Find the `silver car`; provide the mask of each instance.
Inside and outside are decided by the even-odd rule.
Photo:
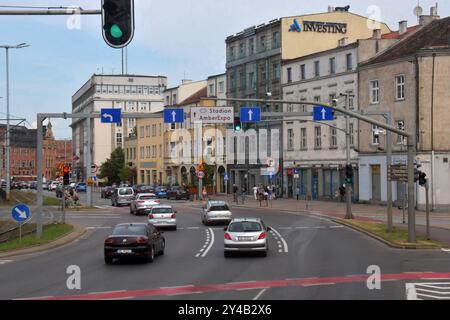
[[[135,215],[148,213],[146,212],[156,206],[160,205],[160,200],[157,198],[155,194],[147,193],[146,194],[142,193],[135,196],[135,197],[131,202],[130,209],[130,213]]]
[[[228,258],[232,252],[258,252],[266,257],[269,247],[268,245],[267,234],[272,228],[266,226],[262,220],[257,218],[241,218],[239,219],[233,219],[227,228],[225,228],[224,245],[224,256]]]
[[[175,230],[177,229],[177,221],[176,217],[177,211],[172,208],[171,206],[167,205],[160,206],[156,206],[152,208],[148,216],[148,222],[156,227],[166,227],[171,228]]]
[[[131,203],[134,198],[134,192],[132,188],[128,187],[126,188],[120,188],[114,189],[113,196],[112,194],[111,200],[112,206],[129,205],[131,205]]]
[[[202,218],[202,224],[207,225],[214,222],[223,223],[229,224],[232,219],[232,214],[227,203],[223,201],[208,201],[205,208],[203,209]]]

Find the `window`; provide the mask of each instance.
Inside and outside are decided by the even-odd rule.
[[[321,100],[321,96],[315,96],[314,98],[314,102],[320,102]]]
[[[210,84],[209,87],[209,94],[207,95],[212,96],[216,95],[215,94],[214,89],[214,84]]]
[[[346,55],[346,69],[347,71],[351,71],[353,68],[353,58],[351,53],[350,53]]]
[[[321,128],[320,126],[316,126],[315,129],[315,147],[316,149],[320,149],[322,145],[321,136]]]
[[[249,88],[255,88],[256,86],[256,81],[255,74],[254,72],[250,72],[249,75]]]
[[[294,149],[294,134],[293,129],[288,129],[287,132],[288,137],[287,146],[288,151],[293,151]]]
[[[137,87],[135,86],[131,86],[131,93],[134,95],[136,95],[137,91]]]
[[[137,93],[138,95],[142,95],[143,91],[143,90],[142,86],[138,86],[137,89]]]
[[[266,36],[261,36],[260,39],[260,52],[265,52],[267,48],[266,47]]]
[[[301,128],[301,148],[302,150],[306,150],[307,148],[307,129],[305,128]]]
[[[333,148],[337,148],[337,129],[335,128],[330,128],[330,138],[331,136],[330,147]]]
[[[266,66],[265,62],[262,66],[261,64],[261,78],[263,81],[267,80],[267,73]]]
[[[370,102],[371,104],[375,104],[379,103],[379,81],[377,80],[372,80],[374,81],[370,81]]]
[[[255,50],[254,43],[254,38],[250,39],[249,40],[249,55],[253,55],[255,51],[254,48]]]
[[[230,50],[229,54],[229,58],[232,62],[235,58],[235,47],[233,46],[231,46],[229,50]]]
[[[242,42],[239,46],[239,58],[244,58],[245,56],[245,44],[243,43]]]
[[[144,87],[143,88],[143,95],[148,95],[149,93],[148,87],[146,86]]]
[[[149,125],[145,127],[146,137],[150,137],[150,126]]]
[[[161,159],[162,155],[162,146],[160,143],[159,148],[159,156]]]
[[[333,104],[333,100],[336,99],[336,95],[337,94],[333,93],[329,95],[329,103],[332,104]]]
[[[163,135],[162,134],[162,126],[160,122],[159,127],[159,136]]]
[[[232,90],[235,90],[236,88],[236,79],[235,72],[233,71],[230,76],[230,86]]]
[[[306,80],[306,65],[304,64],[303,63],[300,67],[300,79],[302,80]]]
[[[404,100],[405,98],[405,77],[404,75],[400,75],[395,77],[395,84],[396,96],[396,100]]]
[[[355,106],[354,105],[354,100],[355,98],[352,91],[347,92],[349,95],[348,100],[349,108],[350,110],[354,110]]]
[[[405,124],[403,120],[398,120],[400,121],[396,121],[396,127],[400,130],[405,131]],[[397,144],[402,145],[404,145],[405,141],[405,137],[400,135],[397,135]]]
[[[287,82],[290,83],[292,82],[292,68],[287,68]]]
[[[273,40],[272,49],[276,49],[280,47],[281,43],[280,45],[280,33],[278,32],[274,32],[273,35]]]
[[[274,79],[276,80],[280,80],[281,76],[281,65],[278,63],[273,65]]]
[[[336,72],[336,58],[334,57],[329,59],[330,69],[330,74],[335,74]]]
[[[349,124],[350,138],[350,145],[353,146],[354,146],[354,127],[353,123],[351,123]]]
[[[117,133],[116,136],[116,146],[118,147],[122,146],[122,133]]]
[[[378,126],[374,125],[372,127],[372,144],[375,145],[379,145],[380,143],[380,131]]]
[[[145,136],[144,130],[145,130],[144,126],[141,126],[140,129],[139,137],[142,138],[146,137]]]
[[[222,81],[220,82],[219,83],[219,93],[224,93],[225,91],[224,82]]]
[[[314,63],[315,77],[320,77],[320,63],[319,61],[315,61]]]

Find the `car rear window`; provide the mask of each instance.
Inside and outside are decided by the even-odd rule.
[[[232,223],[229,227],[229,231],[232,232],[257,232],[262,231],[262,227],[260,223],[256,222],[235,222],[237,223]]]
[[[139,200],[152,200],[156,199],[156,196],[141,196],[140,195]]]
[[[121,226],[116,226],[114,230],[113,231],[113,235],[133,235],[131,236],[140,235],[145,235],[146,233],[146,227],[144,226],[137,226],[123,225]]]
[[[170,208],[154,208],[152,211],[153,214],[168,214],[173,213],[173,210]]]
[[[212,206],[210,209],[210,211],[229,211],[229,207],[226,205],[221,205],[219,206]]]
[[[130,187],[130,189],[120,189],[119,191],[119,195],[133,195],[133,191]]]

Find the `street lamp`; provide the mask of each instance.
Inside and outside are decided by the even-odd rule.
[[[9,93],[9,49],[20,49],[25,48],[30,46],[26,43],[22,43],[14,46],[0,45],[0,49],[5,49],[6,55],[6,97],[7,117],[6,140],[6,165],[5,163],[6,171],[6,201],[10,201],[10,141],[10,109],[9,102],[10,104]]]

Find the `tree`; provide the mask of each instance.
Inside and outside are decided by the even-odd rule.
[[[107,178],[109,183],[120,183],[121,181],[119,174],[125,166],[125,157],[123,149],[119,147],[112,152],[110,158],[105,162],[101,165],[100,170],[99,178],[103,179]]]
[[[121,182],[129,182],[132,180],[133,174],[132,169],[128,166],[124,166],[120,171],[118,175],[119,179],[120,177]]]

